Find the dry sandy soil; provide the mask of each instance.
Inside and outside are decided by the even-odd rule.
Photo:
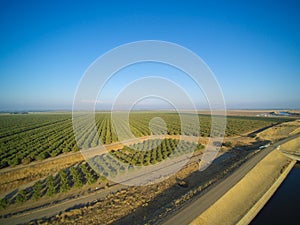
[[[241,219],[241,215],[245,215],[245,214],[266,191],[271,187],[275,180],[277,180],[281,173],[283,168],[284,168],[292,161],[284,156],[279,152],[275,150],[268,155],[261,161],[239,182],[222,197],[203,213],[190,224],[194,225],[198,225],[203,224],[207,225],[222,224],[227,225],[236,224]]]
[[[272,112],[287,111],[293,113],[300,113],[300,110],[287,110],[281,109],[283,110],[227,110],[226,114],[230,116],[255,116],[259,114],[267,114]],[[207,110],[199,110],[198,113],[203,114],[210,114],[211,112]]]
[[[39,179],[43,177],[50,175],[48,174],[53,174],[60,170],[60,169],[65,168],[83,160],[83,158],[79,151],[75,153],[71,153],[64,155],[56,157],[55,160],[50,158],[40,162],[34,162],[29,165],[23,165],[17,166],[13,168],[5,168],[0,171],[0,187],[1,185],[0,195],[5,195],[5,193],[23,185]]]
[[[263,131],[256,135],[260,138],[260,139],[273,141],[279,140],[288,136],[299,133],[300,131],[300,120],[296,120],[294,121],[288,122],[277,125],[269,129],[267,129]]]
[[[294,152],[299,153],[300,153],[300,138],[295,138],[295,139],[280,146],[280,150],[283,151],[294,153]]]

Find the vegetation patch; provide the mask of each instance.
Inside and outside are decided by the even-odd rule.
[[[97,129],[97,134],[91,131],[93,124],[89,123],[84,116],[78,121],[83,125],[79,133],[77,146],[73,133],[72,118],[70,113],[61,114],[38,114],[16,115],[2,115],[0,118],[0,168],[22,164],[27,164],[33,161],[41,160],[68,152],[79,150],[78,146],[85,148],[89,148],[97,146],[101,143],[106,144],[117,142],[118,138],[113,128],[110,113],[97,113],[95,117],[95,121]],[[151,135],[151,131],[148,126],[152,118],[158,117],[164,120],[167,126],[166,132],[159,122],[155,123],[151,125],[157,134],[163,134],[176,135],[180,134],[206,137],[210,136],[211,117],[204,115],[189,115],[192,121],[198,116],[200,123],[200,134],[197,133],[197,127],[193,124],[183,124],[183,130],[178,113],[135,112],[130,114],[129,121],[131,131],[134,136],[139,137]],[[233,136],[252,131],[273,124],[284,122],[291,119],[284,118],[238,117],[227,117],[226,136]],[[126,125],[126,121],[121,120],[117,121],[121,127]],[[129,132],[125,128],[122,132]]]

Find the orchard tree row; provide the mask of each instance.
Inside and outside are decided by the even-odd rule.
[[[0,116],[0,168],[21,164],[26,164],[36,160],[41,160],[68,152],[94,147],[103,144],[109,144],[121,140],[144,136],[165,134],[174,135],[180,134],[206,137],[210,135],[211,120],[211,116],[189,114],[179,115],[177,113],[139,112],[134,112],[129,115],[129,118],[120,117],[113,121],[110,113],[95,113],[95,120],[91,120],[85,115],[79,116],[76,126],[76,138],[75,140],[73,129],[72,118],[71,114],[65,113],[48,114],[6,115]],[[274,123],[284,122],[289,119],[275,118],[247,117],[227,117],[226,136],[233,136],[264,127]],[[200,131],[198,126],[200,124]],[[163,120],[164,124],[160,121]],[[195,122],[199,120],[199,123]]]
[[[127,171],[133,170],[136,166],[144,166],[153,165],[166,159],[169,157],[174,157],[185,154],[189,154],[204,148],[204,146],[200,144],[195,143],[186,141],[181,141],[174,139],[151,139],[129,146],[125,146],[121,149],[117,150],[113,150],[109,153],[94,157],[88,161],[92,168],[96,171],[103,176],[108,177],[114,177],[123,173]]]
[[[94,183],[99,179],[99,175],[86,163],[81,163],[78,165],[69,167],[65,169],[60,170],[55,176],[51,175],[45,179],[36,181],[33,186],[27,188],[19,191],[16,195],[11,195],[11,197],[7,197],[2,199],[0,203],[0,208],[4,208],[12,204],[20,204],[26,201],[31,200],[38,200],[43,197],[50,197],[56,194],[61,193],[67,192],[73,188],[79,188],[85,185],[90,185]],[[104,180],[102,176],[100,180]]]

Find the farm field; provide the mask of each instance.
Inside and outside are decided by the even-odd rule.
[[[90,131],[92,126],[84,116],[80,117],[79,125],[83,124],[77,142],[82,148],[87,149],[95,147],[101,143],[110,146],[109,150],[93,156],[86,161],[83,158],[79,159],[76,152],[81,149],[77,147],[73,132],[72,117],[71,113],[46,113],[19,115],[0,115],[1,128],[0,132],[2,176],[4,180],[2,197],[0,201],[0,206],[2,213],[2,218],[19,213],[33,207],[40,207],[44,204],[54,204],[53,201],[59,204],[66,200],[76,198],[80,193],[86,196],[106,189],[110,190],[110,186],[115,184],[113,178],[130,174],[141,171],[139,167],[143,168],[157,164],[167,159],[174,158],[193,153],[196,161],[190,161],[188,165],[194,165],[199,159],[205,146],[207,138],[210,134],[211,117],[207,115],[198,115],[188,114],[194,119],[198,117],[200,122],[200,138],[188,138],[196,136],[195,127],[191,124],[186,124],[187,128],[182,133],[179,115],[175,113],[163,112],[132,112],[129,118],[130,129],[134,136],[140,138],[121,145],[115,133],[110,113],[97,113],[95,119],[98,137]],[[230,149],[242,138],[252,141],[256,141],[251,132],[292,120],[288,118],[236,117],[227,117],[226,133],[222,149],[223,153]],[[65,159],[65,165],[47,170],[46,158],[58,159],[75,153],[76,161]],[[45,162],[44,172],[32,170],[32,164]],[[247,155],[250,151],[231,153],[231,157],[239,155],[243,161],[243,154]],[[164,131],[164,127],[159,120],[153,122],[153,118],[161,118],[166,124],[168,130]],[[125,127],[126,121],[118,120],[119,127]],[[25,168],[29,174],[23,176],[19,176]],[[185,137],[179,146],[179,134]],[[122,132],[128,132],[125,128],[118,135],[123,136]],[[11,178],[5,178],[6,174],[11,174]],[[192,166],[186,166],[186,172]]]
[[[20,164],[27,164],[33,161],[41,160],[68,152],[75,152],[79,150],[74,137],[72,123],[72,115],[69,113],[42,113],[38,114],[14,115],[0,115],[0,168],[3,168]],[[153,117],[158,117],[164,120],[167,126],[167,134],[172,135],[184,134],[187,135],[197,135],[192,126],[184,131],[188,133],[181,132],[181,127],[179,115],[175,113],[141,112],[135,112],[130,114],[129,123],[132,134],[137,137],[141,137],[150,135],[149,123]],[[78,139],[78,145],[84,148],[89,148],[97,146],[101,143],[106,144],[114,143],[118,140],[111,123],[111,117],[110,113],[96,113],[95,120],[98,136],[91,131],[92,124],[87,126],[84,117],[82,118],[83,128],[80,132],[80,136]],[[288,121],[288,118],[272,118],[250,117],[227,117],[226,136],[233,136],[252,131],[269,125]],[[211,117],[206,115],[189,115],[193,117],[198,116],[200,123],[200,136],[207,138],[210,134]],[[163,134],[163,131],[159,123],[154,124],[157,134]],[[121,124],[120,126],[126,125],[124,121],[117,121]]]
[[[93,157],[87,162],[81,162],[69,167],[60,170],[54,175],[50,175],[43,179],[37,181],[30,186],[15,193],[8,194],[7,197],[1,199],[0,208],[5,208],[10,205],[19,204],[31,200],[38,200],[43,197],[50,197],[56,194],[66,192],[73,188],[80,188],[84,185],[91,185],[97,182],[98,184],[104,183],[107,176],[108,178],[120,175],[126,171],[135,170],[137,166],[143,165],[145,166],[159,162],[160,162],[170,156],[174,151],[179,141],[175,139],[166,139],[162,140],[156,139],[151,140],[147,140],[140,143],[134,144],[128,147],[126,146],[121,149]],[[183,143],[176,153],[176,155],[184,154],[191,150],[195,149],[195,151],[201,150],[204,146],[191,142],[183,141]],[[157,144],[157,146],[148,150],[149,146],[153,146]]]

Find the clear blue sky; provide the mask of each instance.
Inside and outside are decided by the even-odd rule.
[[[146,1],[20,1],[8,0],[0,2],[1,33],[0,38],[0,110],[59,109],[71,109],[74,93],[82,75],[89,65],[98,57],[113,48],[128,42],[153,39],[174,42],[186,47],[198,54],[208,65],[216,76],[223,90],[228,108],[300,108],[300,1]],[[110,101],[109,92],[104,93],[104,99]],[[189,89],[189,81],[185,87]],[[192,97],[197,99],[197,93]]]

